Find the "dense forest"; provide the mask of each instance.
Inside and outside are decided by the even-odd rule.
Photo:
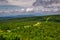
[[[52,15],[50,16],[38,16],[28,17],[20,18],[6,19],[0,20],[0,40],[60,40],[60,15]]]

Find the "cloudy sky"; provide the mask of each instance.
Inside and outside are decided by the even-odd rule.
[[[13,5],[24,6],[32,6],[33,2],[35,2],[35,0],[0,0],[0,5]]]
[[[25,10],[23,7],[23,11],[28,10],[29,11],[33,10],[37,10],[37,9],[39,10],[40,10],[39,8],[41,8],[42,11],[43,9],[44,11],[48,10],[46,11],[51,10],[56,10],[54,11],[60,10],[60,8],[44,8],[43,5],[41,6],[43,7],[38,6],[40,7],[37,7],[37,8],[38,9],[35,8],[27,8],[29,7],[33,5],[34,3],[38,5],[42,4],[44,4],[44,5],[48,4],[48,6],[55,6],[53,7],[58,6],[60,7],[60,0],[0,0],[0,5],[14,5],[23,6],[27,7]],[[2,11],[0,11],[0,12],[4,12]],[[50,2],[50,3],[49,4],[49,2]],[[51,3],[53,4],[50,4]],[[46,3],[46,4],[45,4],[45,3]]]
[[[0,16],[12,15],[13,14],[15,15],[15,12],[17,14],[17,11],[19,14],[22,14],[22,13],[29,13],[29,12],[33,12],[36,13],[37,11],[39,14],[40,12],[60,12],[60,0],[53,0],[52,3],[51,0],[48,0],[48,1],[47,0],[0,0],[0,5],[17,5],[17,6],[22,6],[27,8],[21,8],[21,9],[14,9],[13,11],[12,8],[14,8],[13,6],[12,8],[9,7],[7,7],[7,9],[2,10],[0,9]],[[45,6],[47,6],[45,3],[47,3],[48,4],[48,6],[51,6],[51,8],[46,8],[42,4],[44,4]],[[34,7],[31,7],[34,3],[35,5],[40,5],[39,7],[38,6],[36,7],[34,6]],[[8,8],[10,8],[9,10],[7,10]],[[50,1],[52,4],[49,3]],[[42,1],[41,3],[39,2]],[[52,6],[54,6],[54,8]],[[57,7],[55,7],[56,5]],[[57,8],[59,6],[59,8]],[[3,7],[0,7],[3,8]],[[55,1],[57,1],[55,2]],[[5,8],[5,6],[4,7]],[[57,3],[56,3],[57,2]],[[48,3],[49,3],[49,4]],[[41,5],[40,4],[41,4]],[[20,8],[20,7],[19,7]],[[11,9],[11,10],[10,9]],[[60,13],[59,14],[60,14]]]
[[[23,6],[27,6],[28,7],[32,6],[35,1],[37,3],[34,3],[38,5],[39,4],[40,5],[41,4],[40,1],[42,0],[0,0],[0,5],[14,5]],[[52,3],[52,5],[57,6],[59,6],[60,4],[60,0],[54,0],[51,2],[50,3]],[[50,5],[49,2],[50,1],[52,0],[43,0],[41,1],[46,1],[48,5],[49,4]],[[59,2],[58,4],[55,2]],[[44,4],[44,2],[41,3]]]

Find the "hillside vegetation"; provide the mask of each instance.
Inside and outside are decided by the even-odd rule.
[[[39,16],[31,17],[17,18],[5,20],[0,20],[0,40],[60,40],[60,15],[53,15],[51,16]]]

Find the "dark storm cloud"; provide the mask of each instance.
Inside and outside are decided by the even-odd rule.
[[[60,3],[60,0],[35,0],[37,1],[33,3],[33,6],[37,6],[44,5],[48,5],[56,3]]]
[[[9,2],[6,0],[0,0],[0,2]]]

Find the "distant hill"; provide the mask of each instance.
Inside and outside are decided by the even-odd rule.
[[[60,15],[51,15],[39,16],[27,15],[17,15],[19,16],[15,16],[5,17],[0,17],[0,20],[7,20],[11,19],[16,20],[21,18],[26,21],[27,20],[31,20],[29,21],[33,20],[37,20],[37,21],[41,20],[41,21],[45,20],[49,17],[50,17],[50,21],[56,21],[60,22]],[[21,19],[21,21],[22,21],[22,20]]]
[[[17,16],[12,16],[0,17],[0,20],[6,19],[10,19],[17,18],[29,17],[34,16],[32,15],[15,15]]]
[[[45,14],[41,13],[42,14],[38,13],[30,13],[32,14],[27,14],[23,15],[25,14],[21,15],[23,14],[19,15],[15,15],[9,16],[4,16],[0,17],[0,20],[7,19],[19,18],[30,17],[35,16],[33,17],[38,16],[45,16],[56,15],[60,15],[60,14],[58,14],[52,13],[54,14],[49,13]]]

